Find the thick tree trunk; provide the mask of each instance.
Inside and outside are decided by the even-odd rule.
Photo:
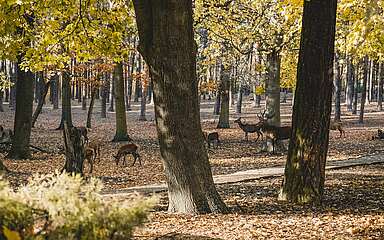
[[[44,84],[44,86],[41,90],[41,95],[38,100],[38,104],[32,117],[32,127],[34,127],[38,117],[42,110],[43,106],[44,105],[46,96],[50,87],[51,82],[49,80],[48,82]]]
[[[363,124],[364,122],[364,114],[365,104],[367,96],[367,84],[369,76],[368,71],[369,71],[368,66],[369,68],[368,60],[369,62],[368,57],[365,57],[364,59],[363,72],[363,78],[362,93],[360,106],[359,119],[358,123]]]
[[[164,166],[168,185],[169,211],[174,212],[196,213],[217,212],[223,212],[227,210],[225,205],[218,194],[214,185],[209,162],[202,135],[198,102],[198,85],[196,75],[196,50],[193,33],[192,0],[181,0],[177,1],[169,0],[158,1],[134,0],[134,4],[140,40],[139,48],[145,60],[149,64],[154,87],[155,109],[156,121],[161,153],[164,160]]]
[[[91,94],[91,98],[88,110],[87,116],[87,120],[86,127],[88,128],[92,128],[92,114],[95,100],[97,92],[97,88],[95,86],[92,90]]]
[[[267,112],[273,116],[268,122],[273,125],[280,126],[280,65],[281,59],[278,51],[274,50],[267,55],[267,64],[268,80],[267,78],[268,83],[266,89],[266,93],[267,97],[266,102],[266,106]]]
[[[126,115],[125,109],[124,92],[123,68],[121,63],[116,63],[115,67],[114,68],[113,78],[115,83],[115,89],[116,111],[116,130],[115,135],[113,139],[114,142],[125,141],[131,140],[127,132]]]
[[[226,128],[230,128],[229,119],[229,100],[230,76],[230,72],[231,68],[229,67],[225,67],[223,64],[221,67],[221,72],[220,76],[221,80],[220,81],[220,85],[219,89],[221,97],[220,110],[219,122],[218,123],[217,128],[221,129]]]
[[[333,62],[337,0],[313,0],[304,2],[304,8],[299,58],[298,69],[297,84],[293,114],[293,126],[283,184],[279,195],[279,199],[301,203],[320,203],[324,192],[325,167],[329,138],[329,126],[332,102],[333,66]]]
[[[335,111],[334,120],[336,121],[340,121],[341,119],[341,76],[342,74],[340,70],[338,60],[338,56],[336,55],[335,59],[334,68],[335,72],[334,73],[334,87],[335,105]]]
[[[352,63],[352,60],[350,56],[348,56],[347,59],[347,82],[346,99],[347,109],[348,111],[352,111],[353,107],[354,89],[354,67]]]
[[[380,63],[379,67],[378,76],[378,97],[377,95],[378,101],[378,110],[381,111],[383,110],[382,104],[383,96],[383,88],[384,68],[383,63]]]
[[[26,71],[21,70],[18,64],[16,64],[17,75],[16,90],[16,108],[14,124],[14,135],[12,141],[12,146],[9,155],[10,158],[15,159],[25,159],[30,157],[30,151],[29,147],[32,124],[31,125],[33,106],[33,75],[30,71],[24,72]],[[21,62],[21,58],[19,58],[18,62]]]
[[[77,128],[69,126],[66,122],[62,125],[64,126],[63,133],[66,161],[62,171],[66,171],[68,173],[74,173],[83,175],[83,166],[85,154],[84,148],[85,142],[85,138]],[[69,91],[70,93],[70,88]]]
[[[66,122],[70,128],[73,126],[72,121],[71,102],[71,94],[70,81],[70,77],[69,72],[64,71],[62,74],[62,113],[61,122],[57,130],[61,130],[64,129],[64,122]]]

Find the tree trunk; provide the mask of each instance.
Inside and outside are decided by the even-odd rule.
[[[266,102],[266,108],[268,113],[274,115],[268,122],[275,126],[280,126],[280,65],[281,59],[278,51],[274,50],[267,55],[267,64],[268,80],[267,78],[268,83],[266,89],[266,93],[267,97]]]
[[[114,109],[114,104],[116,89],[115,84],[116,84],[114,75],[111,79],[112,80],[112,84],[110,98],[110,106],[108,110],[108,111],[112,112],[116,111]]]
[[[105,78],[101,89],[101,118],[107,118],[107,113],[106,108],[107,110],[107,104],[108,92],[107,87],[109,84],[109,82],[107,78]]]
[[[243,94],[244,90],[242,85],[242,81],[240,81],[239,84],[239,91],[237,96],[236,109],[236,113],[239,114],[242,112],[242,108]]]
[[[17,63],[14,63],[9,61],[8,70],[9,68],[9,74],[12,85],[10,88],[10,97],[9,106],[11,110],[15,110],[16,106],[16,89],[18,76],[17,75],[18,68]],[[31,80],[32,82],[32,79]],[[32,85],[33,87],[33,84]]]
[[[71,94],[70,81],[70,77],[69,72],[65,71],[62,74],[62,113],[61,122],[57,130],[61,130],[64,129],[64,122],[66,122],[70,128],[73,126],[72,122],[71,103]]]
[[[122,63],[116,63],[115,68],[114,66],[113,80],[115,83],[115,89],[116,111],[116,130],[115,135],[113,139],[114,142],[124,141],[128,141],[131,140],[127,132],[126,115],[125,109],[124,92],[124,87],[123,70]]]
[[[221,98],[220,90],[217,90],[216,95],[214,107],[214,111],[213,113],[214,115],[218,115],[220,114]]]
[[[4,94],[3,90],[0,90],[0,112],[4,112],[3,101]]]
[[[132,86],[133,80],[132,82],[134,68],[135,60],[135,55],[136,54],[132,53],[131,60],[131,67],[129,69],[130,71],[128,75],[127,84],[127,88],[126,105],[126,110],[128,111],[132,110],[131,106],[132,90]]]
[[[88,107],[87,120],[86,127],[88,128],[92,128],[92,115],[94,104],[95,99],[96,97],[97,91],[97,87],[93,87],[91,94],[91,98],[89,108]]]
[[[383,63],[380,63],[379,67],[378,76],[378,106],[378,110],[381,111],[383,110],[382,104],[383,96],[383,84],[384,72],[383,67],[384,69]]]
[[[362,92],[360,109],[359,118],[359,123],[362,124],[364,123],[364,112],[365,104],[367,96],[367,84],[369,76],[368,71],[369,71],[368,66],[369,68],[368,60],[369,62],[367,55],[364,59],[363,72],[363,81]]]
[[[32,127],[34,127],[38,117],[41,112],[42,109],[45,102],[45,99],[48,92],[48,90],[50,87],[51,82],[49,80],[46,84],[45,82],[43,89],[41,89],[41,95],[38,100],[38,104],[34,113],[33,112],[32,121]]]
[[[220,85],[219,89],[221,97],[220,110],[219,122],[218,123],[217,128],[221,129],[226,128],[230,128],[229,119],[229,98],[230,78],[230,73],[231,67],[226,67],[222,64],[221,68],[220,81]]]
[[[298,68],[297,84],[293,114],[293,127],[289,147],[288,157],[286,165],[284,178],[281,190],[278,199],[301,203],[320,203],[324,192],[325,169],[325,165],[328,148],[329,136],[329,127],[332,102],[333,66],[333,62],[337,0],[313,0],[304,2],[304,8]]]
[[[192,0],[181,0],[177,1],[167,0],[162,1],[134,0],[134,4],[140,40],[139,48],[143,56],[150,67],[151,75],[154,86],[155,109],[156,121],[161,153],[164,160],[164,167],[168,183],[169,211],[174,212],[196,213],[223,212],[227,210],[225,205],[218,194],[214,185],[209,162],[202,135],[198,102],[198,85],[196,75],[196,47],[193,34]]]
[[[68,126],[67,122],[64,122],[63,136],[64,140],[66,161],[62,171],[66,171],[68,173],[74,173],[83,175],[83,166],[85,154],[84,148],[85,142],[85,138],[78,129],[72,126]],[[70,94],[70,88],[69,91]]]
[[[16,108],[14,124],[14,135],[12,141],[12,146],[9,155],[10,158],[15,159],[25,159],[30,157],[30,151],[29,147],[32,124],[31,125],[33,106],[33,84],[34,86],[33,78],[33,74],[29,71],[26,72],[20,69],[20,65],[16,64],[16,75],[17,79],[16,84]],[[21,63],[21,58],[19,58],[17,63]]]
[[[51,84],[51,91],[52,99],[53,109],[58,109],[59,107],[59,96],[58,92],[59,80],[59,76],[60,75],[56,74],[52,77]]]
[[[335,111],[334,120],[336,121],[340,121],[341,119],[341,72],[339,66],[338,59],[338,55],[335,56],[334,68],[335,72],[334,73],[334,86],[335,104]]]
[[[347,83],[346,98],[347,110],[352,112],[353,108],[354,88],[354,66],[353,68],[352,60],[350,56],[348,56],[347,59]]]
[[[359,65],[358,63],[354,72],[354,88],[353,103],[352,114],[356,115],[357,113],[358,98],[359,88]]]

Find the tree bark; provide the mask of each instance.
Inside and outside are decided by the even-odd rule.
[[[15,67],[17,72],[16,75],[17,79],[16,84],[16,108],[14,124],[14,135],[12,141],[12,146],[9,155],[10,158],[15,159],[25,159],[30,158],[30,147],[29,149],[31,131],[32,125],[33,97],[33,74],[29,71],[25,71],[21,70],[19,64],[22,58],[18,58],[18,62]]]
[[[354,72],[354,86],[353,99],[353,103],[352,114],[356,115],[357,113],[358,98],[359,88],[359,65],[358,63]]]
[[[219,115],[220,113],[221,99],[221,95],[220,90],[217,90],[216,95],[214,107],[214,111],[213,114],[215,115]]]
[[[364,112],[367,95],[367,84],[369,76],[368,71],[369,71],[368,67],[369,67],[368,59],[367,55],[364,59],[363,72],[363,78],[362,93],[360,106],[359,119],[358,123],[363,124],[364,122]]]
[[[288,155],[282,187],[278,199],[300,203],[320,203],[324,192],[325,169],[325,165],[328,148],[329,136],[329,127],[332,102],[333,64],[337,0],[312,0],[304,2],[304,8],[298,68],[297,84],[293,114],[293,127],[289,147]]]
[[[222,64],[221,68],[220,81],[220,85],[219,89],[221,97],[219,98],[221,99],[220,106],[220,112],[219,121],[217,127],[218,129],[230,128],[229,119],[229,106],[230,108],[229,99],[230,77],[230,73],[231,67],[227,67]]]
[[[115,68],[114,66],[113,80],[115,83],[115,89],[116,111],[116,130],[115,135],[113,139],[114,142],[124,141],[128,141],[131,140],[127,132],[126,115],[125,109],[124,91],[124,87],[123,70],[122,63],[116,63]]]
[[[236,108],[236,113],[239,114],[242,112],[242,106],[243,98],[243,94],[244,90],[242,85],[242,81],[240,81],[239,84],[239,88],[237,97]]]
[[[77,128],[69,126],[66,122],[64,122],[63,135],[65,147],[65,151],[66,161],[64,166],[62,170],[68,173],[74,173],[83,175],[83,166],[85,154],[84,148],[85,142],[85,138]],[[69,91],[70,93],[70,88]]]
[[[267,55],[267,64],[268,80],[267,78],[268,83],[266,89],[266,95],[267,97],[266,102],[266,106],[267,112],[274,116],[267,122],[275,126],[280,126],[280,66],[281,60],[279,52],[276,50],[274,50]]]
[[[101,88],[101,118],[107,118],[107,110],[106,112],[107,107],[107,103],[108,93],[107,86],[109,85],[109,81],[108,80],[105,76],[103,84]]]
[[[111,93],[110,96],[111,94],[110,99],[110,106],[108,110],[108,111],[112,112],[116,111],[114,109],[114,103],[116,90],[115,83],[116,85],[115,81],[115,77],[113,75],[111,79],[112,81]]]
[[[57,130],[61,130],[64,129],[64,122],[66,122],[70,128],[73,126],[72,121],[71,102],[71,94],[70,81],[70,77],[69,72],[65,71],[62,74],[62,113],[61,122]]]
[[[196,213],[223,212],[228,210],[215,189],[209,162],[202,135],[198,102],[198,84],[196,76],[196,49],[193,33],[192,0],[166,0],[162,1],[134,0],[134,4],[140,40],[139,50],[149,66],[154,87],[155,111],[157,128],[161,154],[164,161],[164,167],[168,183],[169,211],[174,212]]]

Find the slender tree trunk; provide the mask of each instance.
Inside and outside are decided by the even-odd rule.
[[[225,205],[218,194],[214,185],[207,153],[203,140],[202,134],[198,102],[198,84],[196,76],[196,50],[193,33],[192,0],[182,0],[176,1],[168,0],[160,1],[134,0],[134,4],[140,40],[139,48],[146,61],[149,65],[154,86],[155,107],[156,121],[161,153],[164,160],[164,166],[168,185],[169,211],[174,212],[196,213],[217,212],[223,212],[227,210]]]
[[[350,56],[348,56],[347,59],[347,83],[346,98],[347,110],[352,112],[353,108],[354,88],[354,66],[353,68],[352,60]]]
[[[383,63],[380,63],[379,67],[378,76],[378,106],[378,110],[381,111],[383,110],[382,104],[383,96],[383,84],[384,72],[383,67],[384,69]]]
[[[60,75],[56,74],[52,77],[51,84],[51,93],[52,99],[53,109],[58,109],[59,107],[59,96],[58,92],[59,80],[59,76]]]
[[[10,158],[15,159],[25,159],[30,157],[30,151],[29,147],[32,124],[31,125],[33,106],[33,74],[29,71],[26,72],[20,69],[19,63],[20,63],[22,58],[20,56],[16,65],[17,76],[16,87],[16,108],[14,124],[14,135],[12,141],[12,146],[9,155]]]
[[[137,78],[135,82],[134,95],[134,102],[139,102],[139,100],[141,93],[141,85],[139,80]],[[142,72],[142,62],[140,54],[138,54],[138,62],[136,72],[139,74],[143,73]]]
[[[15,110],[16,106],[16,94],[17,78],[18,80],[17,73],[17,63],[14,63],[9,61],[9,74],[12,85],[10,88],[10,97],[9,106],[11,110]],[[32,79],[31,80],[32,82]],[[33,87],[33,84],[32,85]]]
[[[92,128],[92,114],[95,100],[97,92],[97,87],[93,87],[91,93],[91,98],[89,108],[88,107],[87,120],[86,127],[88,128]]]
[[[66,122],[70,128],[73,126],[72,122],[71,103],[71,94],[70,81],[70,77],[69,72],[64,71],[62,74],[62,113],[61,122],[57,130],[61,130],[64,129],[64,122]]]
[[[116,110],[116,130],[115,135],[113,139],[114,142],[124,141],[128,141],[131,140],[127,132],[126,115],[125,109],[124,92],[123,68],[121,63],[116,63],[114,70],[113,77],[115,84],[115,88]]]
[[[279,199],[301,203],[320,203],[324,192],[325,171],[325,167],[329,138],[329,125],[332,105],[333,63],[337,0],[312,0],[304,2],[304,8],[298,68],[297,84],[293,114],[293,127],[290,142],[288,155],[282,187],[279,195]]]
[[[334,120],[336,121],[340,121],[341,119],[341,72],[339,67],[338,56],[337,54],[335,57],[334,68],[335,72],[334,77],[334,83],[335,107],[335,111]]]
[[[354,88],[353,103],[352,114],[356,115],[357,113],[358,98],[359,88],[359,63],[356,67],[354,75]]]
[[[359,123],[362,124],[364,123],[364,112],[365,104],[367,96],[367,84],[369,76],[368,71],[369,71],[368,67],[369,67],[368,59],[367,55],[364,59],[363,72],[363,79],[362,92],[360,110],[359,119]]]
[[[229,67],[225,67],[223,64],[221,67],[221,71],[220,78],[221,78],[220,82],[220,86],[219,88],[221,97],[219,121],[217,127],[218,128],[222,129],[223,128],[230,128],[229,119],[229,98],[230,78],[230,72],[231,68]]]
[[[221,98],[220,90],[217,90],[216,95],[214,107],[214,111],[213,113],[214,115],[218,115],[220,114]]]
[[[236,113],[240,114],[242,112],[242,108],[243,94],[244,90],[242,85],[242,81],[239,81],[239,89],[237,97],[236,108]]]
[[[38,104],[34,113],[33,112],[32,121],[32,127],[34,127],[38,117],[41,112],[42,109],[45,102],[45,99],[48,92],[48,90],[50,87],[51,82],[49,80],[48,82],[44,84],[44,88],[42,89],[41,90],[41,95],[38,101]]]
[[[107,103],[108,93],[107,86],[109,85],[109,81],[108,81],[107,77],[105,77],[101,90],[101,118],[107,118],[107,110],[106,112],[107,107]]]
[[[0,91],[0,112],[4,112],[3,101],[4,93],[1,89]]]
[[[142,89],[141,100],[140,116],[139,119],[141,121],[147,121],[146,116],[146,103],[147,89],[148,89],[145,83],[143,83],[141,89]]]
[[[112,81],[111,93],[110,96],[111,94],[110,99],[110,106],[108,110],[108,111],[112,112],[116,111],[114,109],[114,103],[116,91],[115,83],[116,84],[114,75],[111,79]]]

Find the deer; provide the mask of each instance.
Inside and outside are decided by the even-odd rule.
[[[126,164],[126,158],[125,158],[127,154],[132,154],[132,155],[134,158],[133,164],[130,166],[134,166],[135,163],[138,158],[140,166],[142,165],[140,156],[138,152],[137,153],[138,147],[137,145],[133,143],[129,143],[129,144],[122,145],[115,156],[113,156],[115,159],[116,165],[118,165],[121,158],[122,156],[123,158],[123,166],[127,165]]]
[[[84,160],[88,160],[87,161],[90,166],[90,170],[89,173],[92,173],[93,171],[93,166],[95,162],[96,156],[95,152],[92,148],[86,147],[84,150],[85,153]]]
[[[342,122],[340,121],[332,121],[331,119],[329,127],[330,130],[338,130],[340,133],[339,139],[340,138],[343,136],[343,133],[345,138],[345,132],[342,126]]]
[[[92,149],[94,153],[94,159],[99,158],[99,161],[98,162],[102,161],[101,160],[100,156],[100,152],[102,144],[101,142],[97,140],[94,140],[87,143],[87,148]]]
[[[260,129],[261,128],[261,124],[260,123],[256,124],[252,124],[242,123],[241,119],[243,119],[240,117],[234,121],[234,123],[238,123],[239,126],[245,134],[245,138],[247,142],[248,140],[248,133],[254,133],[256,132],[258,136],[257,135],[256,143],[261,135],[263,138],[263,134]]]
[[[210,148],[210,146],[211,142],[213,147],[214,146],[218,147],[218,144],[220,144],[219,136],[218,132],[211,132],[209,133],[205,131],[203,131],[204,138],[208,145],[208,148]]]
[[[88,131],[86,127],[76,127],[76,129],[80,131],[81,134],[84,138],[86,143],[88,143],[89,140],[88,135]]]
[[[272,118],[273,114],[270,116],[265,117],[265,110],[264,113],[260,116],[258,115],[261,125],[261,130],[263,134],[267,139],[271,139],[272,141],[272,149],[273,155],[275,152],[275,145],[276,141],[281,140],[285,140],[290,138],[292,130],[292,126],[275,126],[268,123],[267,124],[267,120]]]
[[[12,142],[13,134],[12,130],[8,129],[4,129],[3,126],[0,125],[0,143],[7,144]]]
[[[380,139],[378,140],[384,139],[384,131],[380,129],[377,130],[377,135],[373,136],[372,136],[371,140]]]

